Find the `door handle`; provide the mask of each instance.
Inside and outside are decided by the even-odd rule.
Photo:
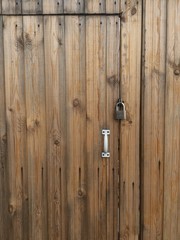
[[[102,130],[102,134],[104,137],[104,151],[102,153],[102,157],[105,158],[109,158],[110,156],[110,152],[108,150],[108,135],[110,135],[110,130],[106,129],[104,129]]]

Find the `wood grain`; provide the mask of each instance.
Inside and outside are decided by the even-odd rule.
[[[2,14],[20,14],[22,9],[21,8],[22,5],[21,0],[1,0],[2,2]]]
[[[97,134],[99,133],[94,130],[94,126],[98,118],[97,115],[97,106],[94,112],[95,102],[94,96],[95,94],[95,88],[94,84],[95,80],[94,78],[96,62],[98,57],[96,57],[95,43],[97,31],[96,22],[96,18],[86,17],[86,36],[90,36],[86,40],[86,94],[87,98],[86,102],[87,112],[87,159],[88,171],[87,169],[88,182],[87,186],[88,192],[88,200],[87,198],[88,206],[87,212],[88,222],[88,230],[87,234],[90,239],[97,239],[98,233],[98,218],[97,220],[98,212],[98,192],[97,188],[98,184],[98,159],[95,159],[95,151],[97,152],[99,148],[97,144]],[[93,145],[94,139],[96,142],[96,150]],[[99,132],[100,135],[100,129]]]
[[[67,137],[67,143],[68,148],[67,153],[66,168],[68,169],[67,174],[67,193],[68,215],[70,215],[68,237],[70,239],[84,239],[85,237],[87,227],[86,220],[84,216],[86,203],[86,181],[85,177],[86,141],[86,96],[85,91],[86,87],[85,78],[85,17],[70,16],[72,17],[66,17],[65,22],[65,45],[66,53],[65,51],[66,67],[66,105]]]
[[[44,24],[45,42],[44,46],[45,52],[45,66],[46,88],[46,100],[47,146],[47,170],[48,172],[47,177],[48,187],[47,191],[48,203],[48,239],[65,239],[67,234],[66,199],[66,180],[65,176],[66,170],[66,160],[65,156],[66,142],[66,115],[64,115],[66,108],[65,90],[66,85],[65,80],[65,69],[64,54],[65,50],[64,27],[64,17],[53,16],[53,17],[48,16],[44,18]]]
[[[0,213],[1,211],[0,218],[0,239],[7,239],[7,232],[8,234],[7,228],[8,220],[7,215],[8,217],[7,208],[7,201],[6,203],[7,197],[7,190],[6,186],[7,182],[7,131],[6,127],[5,100],[5,89],[4,68],[4,60],[3,39],[3,19],[4,18],[0,17],[0,100],[1,104],[0,111]]]
[[[43,12],[43,0],[23,0],[22,3],[22,13],[25,14],[39,14]]]
[[[106,1],[104,0],[96,1],[98,0],[88,0],[85,5],[86,7],[86,13],[102,13],[104,12],[105,14],[106,10]]]
[[[120,13],[121,11],[120,7],[121,9],[121,1],[119,0],[111,1],[113,0],[106,0],[106,13]]]
[[[163,239],[163,234],[162,226],[163,220],[163,191],[164,183],[163,185],[164,153],[164,128],[165,114],[164,110],[165,100],[165,63],[166,41],[166,5],[165,1],[158,0],[160,1],[146,1],[145,10],[146,13],[144,21],[144,38],[143,75],[142,90],[143,94],[142,105],[142,116],[141,120],[143,124],[142,127],[142,158],[143,162],[142,173],[142,184],[141,182],[142,190],[142,206],[141,210],[142,214],[142,223],[144,227],[142,230],[142,239]]]
[[[120,239],[138,239],[140,227],[139,224],[139,183],[139,151],[140,137],[139,133],[140,125],[140,89],[141,67],[141,25],[142,1],[138,1],[138,4],[131,1],[122,1],[121,8],[123,12],[121,16],[121,92],[120,94],[126,106],[127,116],[126,121],[121,121],[120,138]]]
[[[66,0],[0,0],[1,1],[2,1],[2,10],[3,14],[21,14],[19,13],[28,14],[38,14],[42,13],[47,14],[68,13],[72,13],[76,14],[81,13],[90,13],[92,14],[97,13],[118,14],[121,12],[121,1],[119,0]]]
[[[45,105],[45,90],[44,69],[43,24],[43,18],[41,17],[31,16],[33,17],[24,17],[23,21],[24,23],[23,33],[24,39],[24,47],[25,69],[26,93],[26,101],[27,123],[27,150],[28,172],[28,177],[29,211],[30,211],[29,218],[29,239],[43,239],[44,233],[48,229],[44,227],[47,224],[43,221],[47,221],[47,216],[44,216],[44,204],[45,206],[44,200],[46,200],[46,195],[44,196],[44,181],[46,181],[46,128]]]
[[[179,20],[180,16],[179,12],[180,6],[180,1],[177,0],[172,2],[168,1],[167,8],[167,45],[166,68],[166,93],[165,116],[165,161],[164,184],[164,211],[163,238],[166,240],[170,238],[173,239],[178,239],[180,236],[180,226],[179,211],[180,195],[179,180],[180,152],[179,148],[180,144],[180,59],[179,55],[180,47],[180,29]]]
[[[120,18],[116,16],[115,17],[107,17],[107,71],[106,76],[107,88],[106,93],[107,103],[107,117],[106,115],[107,121],[107,128],[111,130],[110,140],[109,147],[111,153],[111,157],[107,162],[107,239],[118,239],[119,225],[119,212],[117,214],[117,210],[119,211],[119,205],[118,201],[119,195],[119,144],[118,146],[119,140],[119,121],[115,121],[115,105],[119,97],[120,91],[120,71],[119,67],[120,63]]]
[[[43,0],[43,13],[46,14],[54,14],[63,13],[64,11],[64,1],[62,0]]]
[[[25,102],[25,98],[24,63],[23,43],[22,38],[22,17],[4,17],[4,49],[6,49],[6,52],[4,56],[5,80],[6,108],[7,130],[7,134],[8,168],[8,184],[7,182],[8,190],[8,208],[10,220],[9,239],[23,239],[22,205],[23,203],[23,181],[22,177],[23,165],[23,161],[25,160],[26,146],[26,123]]]
[[[0,171],[0,240],[46,240],[50,239],[97,240],[138,239],[149,240],[153,239],[174,240],[180,239],[180,192],[179,183],[180,149],[180,61],[179,57],[180,47],[180,28],[179,19],[180,1],[146,0],[137,1],[131,0],[104,0],[100,1],[88,0],[66,0],[23,0],[1,0],[0,5]],[[126,103],[127,121],[114,121],[114,107],[119,96]],[[103,137],[101,131],[104,128],[110,129],[109,148],[111,155],[109,159],[100,158],[103,147]],[[14,16],[20,14],[28,16]]]
[[[91,37],[86,39],[86,62],[87,70],[86,68],[87,88],[87,120],[88,118],[87,127],[87,146],[88,168],[88,192],[89,196],[88,201],[88,227],[89,225],[88,232],[89,239],[104,239],[106,236],[106,208],[104,213],[100,216],[100,211],[102,214],[102,208],[106,202],[105,196],[104,187],[106,183],[106,175],[105,171],[106,167],[106,159],[101,159],[101,154],[103,143],[103,137],[101,131],[104,128],[106,128],[106,112],[99,109],[104,109],[105,103],[106,105],[105,98],[106,91],[105,84],[105,75],[104,75],[106,67],[105,64],[105,58],[106,54],[105,47],[105,43],[106,39],[103,39],[102,44],[100,40],[103,34],[101,30],[105,30],[106,23],[106,19],[102,17],[96,17],[92,18],[87,16],[86,21],[86,35]],[[102,77],[100,73],[101,72],[100,67],[102,70]]]
[[[64,1],[64,12],[67,13],[84,13],[85,0],[68,0]]]
[[[89,239],[104,239],[108,238],[112,239],[117,237],[118,232],[117,227],[118,211],[118,190],[116,189],[118,182],[118,170],[113,168],[118,165],[118,122],[114,122],[114,103],[117,99],[119,95],[118,73],[119,65],[119,40],[116,38],[119,33],[119,21],[114,17],[109,17],[107,20],[106,17],[86,17],[86,36],[90,36],[86,40],[86,59],[87,99],[87,140],[88,174],[88,227],[88,233]],[[103,149],[103,137],[101,132],[103,128],[111,129],[110,142],[110,151],[112,155],[109,160],[101,158],[101,153]],[[113,143],[117,142],[117,148],[114,149]],[[114,41],[111,45],[110,43],[113,38]]]

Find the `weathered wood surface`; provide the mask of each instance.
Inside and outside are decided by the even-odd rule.
[[[142,9],[142,1],[135,2],[127,1],[121,1],[123,13],[121,19],[121,65],[120,70],[121,80],[120,95],[125,103],[127,114],[127,120],[121,122],[120,131],[120,239],[138,239],[140,229],[139,224],[140,216],[139,207],[140,203],[139,192],[140,177],[139,168],[140,163],[139,158],[139,149],[140,139],[139,135],[140,131],[140,90],[141,68],[141,31]]]
[[[114,105],[119,96],[120,76],[119,66],[120,62],[120,20],[118,16],[98,16],[94,17],[74,16],[4,16],[1,28],[1,62],[0,69],[2,73],[1,84],[1,140],[1,190],[6,188],[0,201],[0,205],[5,218],[1,218],[1,236],[5,239],[53,239],[117,239],[119,230],[118,209],[119,150],[118,146],[119,132],[119,123],[114,120]],[[112,155],[110,159],[102,159],[101,154],[103,147],[103,137],[101,132],[103,128],[111,128],[110,143],[110,151]],[[8,148],[6,152],[6,123],[7,125],[7,144]],[[7,227],[11,231],[6,231]]]
[[[180,0],[175,1],[168,1],[167,8],[167,42],[166,65],[166,90],[165,94],[166,98],[165,105],[165,156],[164,179],[164,213],[163,232],[163,236],[164,240],[171,239],[180,239],[180,172],[180,11]]]
[[[180,239],[180,203],[179,173],[180,155],[179,151],[180,139],[180,88],[179,84],[180,72],[179,62],[180,22],[180,0],[168,1],[159,0],[125,1],[75,1],[25,0],[21,1],[9,0],[1,0],[0,5],[0,173],[0,239],[7,240],[31,240],[61,239],[96,240],[137,239],[150,240],[154,239],[171,240]],[[119,123],[113,119],[115,104],[120,95],[126,104],[127,120]],[[109,141],[111,155],[110,159],[102,159],[103,139],[101,132],[102,128],[109,128],[111,132]],[[66,16],[57,14],[70,13],[121,13],[121,16]],[[14,16],[18,14],[33,15],[47,14],[49,16]],[[50,16],[51,12],[58,16]]]
[[[48,239],[66,239],[67,233],[67,218],[66,211],[67,207],[66,204],[67,200],[66,191],[66,154],[66,120],[64,116],[66,103],[65,88],[66,85],[65,80],[65,73],[64,66],[65,68],[64,55],[65,48],[64,29],[64,17],[53,16],[55,17],[44,17],[44,38],[45,60],[46,97],[46,107],[47,139],[46,151],[47,155],[47,189],[48,211],[48,224],[49,228],[48,235]]]
[[[143,70],[142,77],[142,115],[141,117],[142,123],[141,127],[142,131],[142,140],[141,144],[142,154],[141,159],[142,163],[141,194],[142,199],[141,212],[142,217],[141,222],[143,226],[142,231],[142,239],[163,239],[163,231],[162,227],[163,217],[163,191],[164,183],[163,179],[164,169],[164,132],[165,114],[164,110],[165,102],[165,63],[166,59],[165,55],[166,51],[166,1],[162,0],[155,1],[147,0],[144,6],[144,11],[145,13],[143,25],[144,43],[144,49],[142,59]]]
[[[65,53],[66,75],[66,87],[65,91],[66,97],[66,105],[67,137],[67,156],[66,160],[67,176],[67,202],[68,208],[67,213],[69,217],[68,222],[68,239],[84,239],[87,231],[87,219],[85,215],[87,208],[87,175],[86,166],[87,162],[85,161],[86,157],[86,107],[86,83],[85,60],[85,17],[72,16],[65,18]]]
[[[23,239],[23,205],[24,199],[23,185],[24,181],[23,176],[24,167],[23,169],[24,162],[26,158],[26,122],[25,99],[25,92],[24,69],[24,55],[22,43],[22,17],[5,17],[3,22],[4,28],[4,49],[7,49],[4,52],[4,62],[5,84],[6,113],[7,129],[7,169],[8,181],[6,186],[8,190],[8,195],[6,200],[8,203],[9,221],[8,234],[10,239]]]
[[[113,160],[107,161],[107,190],[111,191],[112,188],[114,192],[114,196],[119,196],[119,148],[117,140],[119,140],[119,125],[114,119],[114,107],[120,92],[119,86],[120,84],[120,71],[119,67],[120,63],[120,53],[119,49],[120,45],[120,19],[117,15],[117,17],[108,17],[106,21],[107,21],[107,89],[106,93],[107,99],[107,126],[111,131],[111,142],[110,140],[111,158]],[[118,217],[120,217],[116,214],[117,208],[119,212],[119,206],[118,199],[113,197],[113,194],[107,194],[107,224],[107,239],[117,239],[119,230],[119,221]]]
[[[15,14],[20,14],[22,11],[22,5],[21,0],[5,0],[3,1],[1,0],[1,3],[2,13]]]
[[[5,87],[4,72],[3,43],[3,20],[1,16],[0,19],[0,101],[1,105],[0,110],[0,213],[1,211],[0,218],[0,239],[7,239],[7,228],[8,220],[7,203],[6,198],[7,200],[7,188],[5,187],[7,183],[7,132],[6,125],[5,102]]]
[[[47,218],[46,213],[46,204],[43,202],[46,201],[46,187],[44,190],[44,181],[47,182],[46,175],[46,126],[45,103],[45,86],[44,63],[44,47],[43,42],[44,32],[43,17],[23,17],[23,34],[24,52],[25,74],[26,100],[26,112],[27,116],[26,120],[27,124],[27,151],[28,173],[28,185],[29,207],[29,234],[30,239],[45,239],[42,234],[47,230],[46,225]]]
[[[42,13],[47,14],[68,13],[108,13],[112,14],[116,13],[120,13],[120,0],[1,0],[0,1],[2,1],[2,13],[5,14],[40,14]],[[1,6],[0,9],[1,11]]]

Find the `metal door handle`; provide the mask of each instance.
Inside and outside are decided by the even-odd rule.
[[[110,157],[110,153],[108,151],[108,135],[110,135],[110,130],[104,129],[102,131],[102,135],[104,135],[104,151],[102,153],[102,157],[105,158],[109,158]]]

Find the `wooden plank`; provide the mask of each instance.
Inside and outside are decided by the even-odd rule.
[[[87,217],[85,217],[86,193],[85,167],[86,157],[86,108],[85,73],[85,17],[70,16],[65,18],[65,40],[66,78],[66,111],[67,133],[67,156],[66,160],[67,176],[67,201],[68,209],[67,213],[68,217],[68,239],[85,239],[87,232]]]
[[[63,13],[64,4],[63,0],[43,0],[43,13],[46,14],[52,14]]]
[[[23,161],[25,160],[26,138],[26,127],[25,99],[24,62],[22,31],[22,17],[4,17],[4,48],[5,52],[4,57],[6,97],[6,107],[7,129],[8,163],[8,181],[7,183],[9,194],[7,201],[8,201],[8,207],[10,219],[10,224],[8,227],[9,235],[9,239],[23,239],[22,208],[23,181],[22,177],[23,165]]]
[[[67,0],[65,1],[64,2],[64,12],[67,13],[84,13],[85,1],[86,0]]]
[[[180,236],[180,221],[179,216],[180,210],[180,195],[179,180],[180,174],[179,170],[180,164],[180,152],[179,148],[180,144],[180,59],[179,55],[180,47],[180,27],[179,22],[180,16],[179,12],[180,8],[180,0],[174,1],[168,1],[167,6],[167,45],[166,68],[166,92],[165,115],[165,161],[164,184],[164,221],[163,238],[166,240],[170,238],[173,239],[178,239]]]
[[[119,226],[118,213],[118,204],[119,190],[118,192],[119,185],[118,181],[119,173],[119,148],[118,144],[119,136],[119,122],[115,120],[114,115],[114,111],[117,100],[119,98],[120,76],[119,66],[120,62],[120,18],[117,16],[113,17],[107,17],[107,73],[106,79],[107,83],[107,126],[111,131],[109,146],[111,156],[107,163],[107,224],[107,239],[118,239]]]
[[[106,13],[120,13],[120,11],[121,3],[120,2],[122,1],[118,0],[113,0],[115,1],[110,0],[106,0]]]
[[[46,210],[44,207],[44,198],[46,198],[44,186],[44,181],[46,181],[46,135],[45,112],[45,91],[44,68],[43,38],[43,18],[39,16],[23,17],[24,27],[23,26],[24,40],[25,75],[26,87],[26,101],[27,123],[27,156],[28,166],[29,182],[28,186],[29,196],[29,239],[47,239],[47,232],[46,224],[47,216],[44,216]]]
[[[106,0],[98,0],[100,1],[94,0],[87,0],[85,3],[85,12],[88,13],[105,13],[106,11]]]
[[[48,172],[47,176],[48,186],[48,224],[48,239],[67,239],[67,218],[66,213],[67,209],[66,202],[66,170],[66,160],[65,156],[66,142],[66,117],[64,114],[66,110],[65,87],[66,87],[65,80],[65,74],[64,53],[65,49],[64,30],[64,17],[52,16],[48,16],[44,18],[45,40],[45,65],[46,87],[46,109],[47,131],[47,166]]]
[[[97,17],[95,20],[95,35],[96,39],[95,40],[94,57],[97,58],[94,67],[94,106],[97,112],[97,120],[94,119],[95,124],[94,127],[94,133],[96,140],[94,138],[94,145],[98,140],[97,144],[99,151],[97,152],[94,151],[94,159],[99,163],[98,182],[98,202],[95,202],[95,204],[99,204],[98,221],[98,239],[103,240],[107,239],[107,197],[106,193],[107,189],[107,164],[108,158],[99,158],[102,151],[102,144],[103,140],[102,133],[102,129],[107,129],[107,112],[102,109],[107,109],[107,87],[106,76],[107,68],[106,63],[107,53],[106,48],[107,40],[106,17]]]
[[[121,12],[120,5],[121,5],[120,0],[98,0],[100,1],[92,0],[65,0],[67,1],[59,0],[7,0],[0,0],[0,4],[1,2],[2,1],[2,12],[5,14],[19,14],[23,11],[23,14],[32,14],[39,13],[50,14],[63,13],[63,11],[66,13],[92,13],[90,14],[97,13],[117,13],[117,14]],[[1,12],[1,3],[0,5],[0,14]]]
[[[123,13],[121,16],[121,96],[126,106],[127,116],[127,120],[121,122],[120,143],[120,239],[138,239],[139,235],[139,196],[139,157],[140,159],[139,150],[140,138],[139,134],[140,116],[140,98],[141,58],[141,24],[142,0],[137,3],[129,1],[122,1],[121,6]]]
[[[88,217],[88,233],[89,239],[106,239],[113,231],[110,232],[108,224],[112,226],[110,222],[112,220],[110,215],[111,207],[110,205],[113,189],[110,189],[110,179],[112,177],[110,167],[107,162],[112,159],[101,158],[101,153],[103,150],[103,142],[102,129],[106,129],[112,125],[112,118],[110,121],[108,118],[109,111],[113,111],[108,108],[108,112],[105,110],[107,106],[107,92],[111,93],[107,86],[107,62],[109,63],[108,74],[111,74],[112,61],[107,61],[107,44],[109,45],[109,38],[107,43],[107,32],[111,31],[109,25],[108,26],[106,17],[86,17],[86,36],[90,36],[86,38],[86,64],[87,104],[87,152],[88,174]],[[113,139],[113,129],[110,138]],[[107,123],[107,119],[111,122]]]
[[[142,239],[163,239],[163,234],[162,224],[163,222],[163,188],[164,148],[164,113],[165,91],[165,63],[166,41],[166,2],[162,0],[156,1],[146,1],[144,12],[145,12],[144,27],[144,39],[145,43],[144,48],[144,64],[143,83],[142,90],[143,94],[142,105],[142,137],[143,141],[142,146],[142,158],[143,162],[142,171],[142,194],[141,198],[143,206],[141,207],[143,228],[142,230]]]
[[[88,16],[86,18],[86,36],[88,36],[86,39],[86,94],[87,98],[86,102],[87,112],[87,153],[88,175],[88,186],[87,184],[88,197],[87,201],[88,201],[87,215],[88,219],[88,230],[87,234],[89,237],[89,239],[97,239],[98,226],[98,222],[97,218],[98,214],[98,192],[97,188],[98,182],[98,160],[94,158],[94,151],[98,152],[97,146],[95,150],[94,147],[94,140],[94,129],[95,121],[97,114],[94,108],[95,103],[94,96],[94,75],[95,69],[94,71],[94,66],[97,61],[97,56],[95,59],[95,41],[96,35],[95,20],[96,19]],[[98,130],[98,131],[100,135],[100,130]],[[95,186],[95,182],[97,183]]]
[[[0,111],[0,194],[0,213],[1,211],[0,218],[0,239],[7,239],[8,230],[7,229],[8,220],[7,218],[8,214],[7,209],[7,189],[6,185],[7,177],[7,138],[6,121],[5,100],[5,88],[4,71],[3,40],[3,19],[1,15],[0,20],[0,100],[1,104]]]
[[[43,0],[23,0],[22,3],[22,13],[25,14],[38,14],[43,12]]]
[[[21,12],[21,4],[22,6],[21,0],[1,0],[2,2],[2,13],[5,14],[20,14]]]

